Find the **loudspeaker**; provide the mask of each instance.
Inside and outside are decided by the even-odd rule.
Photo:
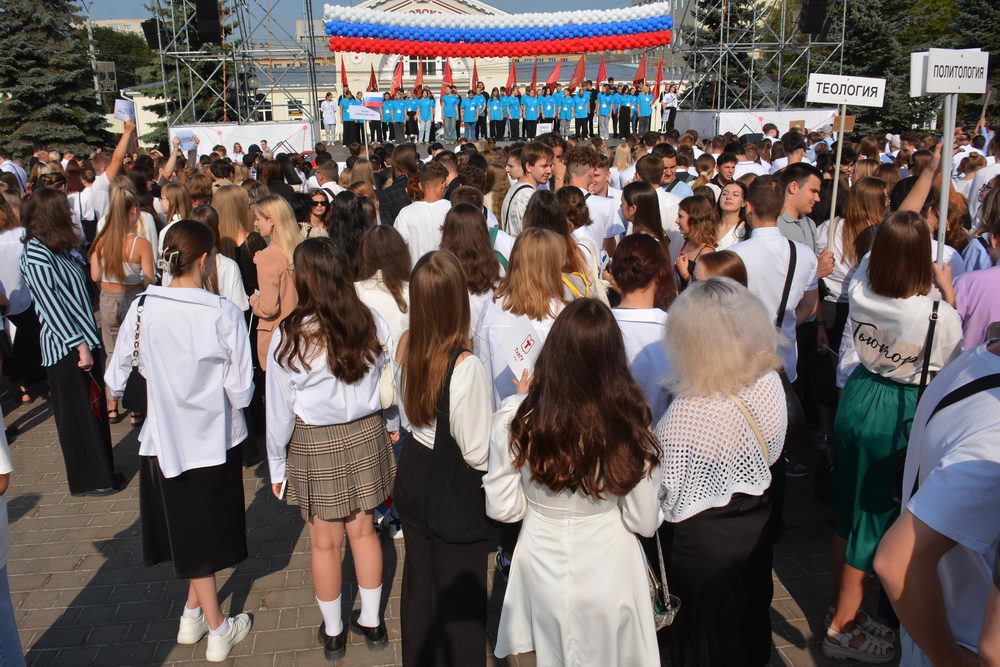
[[[195,0],[195,20],[197,28],[198,39],[203,43],[221,43],[221,30],[219,5],[217,0]]]
[[[800,13],[799,22],[800,31],[814,37],[820,35],[823,31],[826,23],[827,15],[827,0],[805,0]]]
[[[148,45],[153,50],[159,50],[166,46],[168,40],[163,32],[162,27],[157,19],[153,18],[141,22],[141,27]]]

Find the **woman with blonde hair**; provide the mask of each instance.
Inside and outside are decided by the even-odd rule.
[[[486,171],[485,200],[487,206],[499,220],[501,216],[503,202],[511,185],[510,177],[508,177],[506,165],[501,163],[490,162]]]
[[[268,246],[254,255],[253,262],[257,269],[258,291],[249,297],[250,305],[254,315],[259,318],[256,323],[257,339],[257,351],[261,371],[267,371],[267,353],[273,331],[296,306],[297,300],[292,260],[295,249],[303,240],[292,209],[286,200],[279,195],[271,195],[253,204],[254,226],[261,236],[270,240]]]
[[[166,231],[176,222],[183,219],[189,219],[194,206],[190,195],[185,187],[176,183],[170,183],[163,186],[160,191],[160,203],[168,224],[159,231],[158,249],[162,253]]]
[[[856,161],[851,177],[852,184],[865,178],[874,177],[877,170],[881,162],[876,159],[860,159]]]
[[[615,149],[609,180],[612,186],[620,190],[627,184],[622,181],[622,174],[629,170],[633,166],[635,162],[632,156],[632,152],[627,142],[623,141]]]
[[[375,188],[374,172],[371,161],[366,158],[359,158],[352,165],[350,172],[351,183],[362,182],[366,184],[373,192]]]
[[[226,185],[216,191],[212,204],[218,216],[219,249],[221,254],[237,262],[247,296],[254,294],[258,287],[257,269],[254,263],[254,256],[267,247],[265,240],[254,228],[247,191],[240,186]],[[252,328],[251,335],[255,335]]]
[[[677,221],[680,232],[685,239],[675,263],[682,289],[689,283],[699,258],[703,253],[715,251],[718,238],[719,217],[715,202],[700,196],[686,197],[680,202]]]
[[[708,153],[704,153],[695,159],[695,170],[698,175],[695,181],[690,184],[693,191],[701,186],[710,184],[716,169],[715,157]]]
[[[378,199],[376,193],[368,183],[363,181],[356,181],[351,184],[348,190],[359,195],[359,202],[371,227],[379,225],[380,217]]]
[[[781,455],[787,424],[786,404],[780,376],[779,335],[773,324],[773,315],[743,286],[728,278],[715,277],[695,282],[674,301],[666,323],[664,340],[670,365],[665,386],[675,398],[655,430],[661,448],[663,477],[658,496],[665,521],[659,530],[670,591],[682,599],[682,609],[667,632],[670,664],[678,667],[702,665],[740,665],[762,667],[770,662],[771,636],[769,613],[773,591],[771,573],[773,540],[768,533],[773,467]]]
[[[538,347],[542,345],[555,319],[565,306],[563,295],[562,269],[567,261],[566,242],[559,234],[547,229],[530,227],[523,230],[515,242],[507,273],[501,280],[492,299],[484,306],[482,314],[474,329],[474,351],[482,360],[493,382],[493,409],[497,409],[501,401],[514,393],[513,377],[506,358],[506,340],[514,332],[530,331],[536,338]]]
[[[123,188],[113,188],[110,194],[108,211],[105,224],[94,240],[90,250],[90,277],[100,288],[100,308],[102,343],[107,353],[106,364],[110,363],[114,350],[119,328],[132,302],[147,286],[155,281],[153,249],[149,241],[137,234],[140,214],[138,197],[130,191]],[[106,393],[108,418],[111,423],[119,423],[125,416],[118,409],[118,402],[108,389]],[[137,426],[142,416],[133,414],[132,423]]]

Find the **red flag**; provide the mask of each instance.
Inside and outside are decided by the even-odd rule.
[[[423,82],[423,64],[422,59],[418,59],[418,68],[414,87],[414,91],[417,97],[420,97],[422,94]]]
[[[104,409],[104,393],[94,378],[93,374],[88,372],[89,379],[88,386],[90,407],[91,411],[100,422],[107,418]]]
[[[479,81],[477,67],[475,60],[472,74],[471,85],[471,90],[476,91]]]
[[[450,92],[450,88],[454,86],[453,74],[450,65],[449,59],[445,58],[444,72],[442,79],[442,89],[441,94],[442,96]]]
[[[531,88],[534,89],[537,87],[538,69],[538,61],[536,57],[533,69],[532,77],[531,82]]]
[[[341,56],[341,83],[342,89],[347,90],[348,88],[348,83],[346,69],[345,69],[343,56]]]
[[[573,92],[576,88],[582,84],[585,76],[585,69],[586,65],[585,60],[585,55],[581,55],[580,59],[575,68],[567,87],[570,92]]]
[[[509,95],[511,90],[511,89],[516,86],[516,70],[515,65],[513,60],[511,60],[510,65],[509,74],[506,86]]]
[[[366,92],[378,92],[378,84],[376,74],[375,74],[373,65],[371,65],[371,71],[369,84]]]
[[[636,72],[633,78],[633,83],[637,85],[644,82],[646,79],[646,54],[647,53],[643,52],[640,63],[637,68]]]
[[[564,61],[560,58],[556,65],[553,69],[545,83],[550,89],[555,86],[558,82],[560,74],[562,62]]]
[[[596,79],[596,83],[599,84],[607,80],[607,74],[605,60],[602,56],[600,63]]]
[[[657,70],[655,87],[653,91],[653,96],[654,100],[658,99],[660,94],[660,88],[662,83],[663,77],[663,60],[661,56],[658,65]]]
[[[400,56],[393,74],[393,79],[390,91],[393,95],[397,91],[402,89],[403,60],[402,56]]]

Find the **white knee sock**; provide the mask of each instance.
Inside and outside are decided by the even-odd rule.
[[[325,628],[325,632],[330,638],[341,634],[343,627],[341,612],[341,604],[342,596],[338,596],[335,600],[329,601],[322,601],[317,596],[316,600],[324,620]]]
[[[359,586],[359,591],[362,605],[358,623],[363,626],[373,628],[379,626],[379,618],[380,602],[382,586],[371,589],[367,589]]]

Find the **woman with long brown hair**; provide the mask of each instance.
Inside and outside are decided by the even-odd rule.
[[[684,240],[676,261],[675,266],[683,289],[690,281],[698,260],[703,253],[715,251],[718,238],[719,220],[715,202],[700,196],[692,196],[682,200],[679,207],[677,223]]]
[[[345,257],[328,237],[303,240],[294,250],[294,280],[298,303],[275,331],[270,344],[266,389],[268,461],[273,494],[280,500],[287,481],[288,503],[299,507],[308,527],[311,544],[311,568],[317,603],[324,619],[318,632],[327,660],[340,659],[346,651],[347,628],[343,626],[341,555],[345,532],[349,540],[361,598],[361,610],[351,613],[351,628],[365,636],[369,649],[382,648],[387,642],[386,628],[381,619],[382,550],[373,526],[373,510],[390,495],[395,473],[395,462],[382,413],[381,386],[392,386],[390,359],[393,341],[386,322],[359,299],[352,283],[353,273]]]
[[[534,192],[528,203],[522,221],[523,229],[532,228],[548,229],[558,235],[564,243],[566,259],[561,269],[564,299],[569,300],[583,296],[591,296],[595,285],[593,277],[587,275],[587,259],[573,235],[573,228],[567,219],[566,210],[561,204],[556,194],[545,190]]]
[[[94,240],[90,250],[90,278],[100,287],[100,308],[102,341],[109,363],[114,351],[119,328],[131,304],[146,287],[155,281],[155,276],[152,244],[137,234],[140,214],[138,198],[128,189],[112,187],[105,224]],[[107,417],[111,423],[119,423],[125,416],[118,408],[118,401],[107,391]],[[143,415],[132,414],[132,426],[138,425]]]
[[[747,229],[746,200],[748,186],[739,181],[735,181],[723,187],[716,205],[720,221],[717,235],[716,250],[723,250],[749,237],[749,229]]]
[[[357,278],[355,284],[359,298],[383,317],[388,324],[394,340],[399,341],[403,333],[409,327],[408,285],[411,269],[409,252],[401,236],[394,228],[387,225],[379,225],[368,229],[362,236],[360,241]]]
[[[330,200],[322,189],[313,189],[309,194],[309,221],[299,223],[303,239],[315,237],[328,237],[331,218],[331,211]]]
[[[219,250],[221,254],[235,261],[239,267],[245,291],[248,296],[254,294],[258,288],[257,270],[253,260],[255,255],[267,247],[265,240],[254,228],[247,191],[237,185],[229,185],[218,188],[211,204],[218,216]]]
[[[447,213],[442,230],[441,249],[449,251],[459,259],[466,277],[470,302],[470,326],[474,327],[485,305],[492,297],[501,275],[500,265],[492,249],[485,219],[480,209],[470,204],[457,204]]]
[[[642,233],[651,235],[661,243],[665,252],[670,253],[670,241],[663,228],[660,212],[658,195],[654,186],[643,181],[633,181],[625,186],[622,192],[621,205],[622,218],[629,223],[627,234]]]
[[[483,361],[493,381],[493,408],[497,409],[501,401],[514,392],[513,377],[506,358],[506,340],[512,333],[526,331],[535,336],[538,347],[543,344],[555,318],[565,305],[563,294],[562,269],[566,262],[566,241],[553,231],[536,227],[528,227],[518,235],[511,256],[509,270],[499,283],[492,300],[488,301],[474,330],[475,352]]]
[[[650,431],[650,412],[639,386],[633,380],[618,324],[608,308],[594,299],[577,299],[558,316],[531,375],[526,370],[517,386],[517,395],[506,398],[494,418],[490,447],[489,471],[484,480],[488,515],[507,524],[523,520],[500,620],[495,656],[535,651],[539,664],[655,666],[660,662],[642,550],[633,533],[653,535],[659,522],[655,493],[660,483],[659,448]]]
[[[391,167],[391,178],[379,192],[379,207],[381,222],[390,225],[394,224],[397,214],[407,205],[422,198],[419,181],[418,158],[416,148],[411,144],[402,144],[395,147],[389,160]]]
[[[470,311],[466,280],[458,259],[447,251],[433,251],[419,259],[409,283],[411,312],[410,328],[399,343],[397,383],[402,424],[409,432],[402,449],[393,496],[402,522],[405,548],[400,609],[403,666],[440,665],[484,666],[486,662],[487,573],[485,560],[490,548],[484,501],[476,471],[485,471],[488,456],[491,406],[489,377],[480,359],[469,352]],[[446,481],[462,475],[468,484],[459,498],[457,488]],[[452,532],[461,518],[464,529],[458,536]]]

